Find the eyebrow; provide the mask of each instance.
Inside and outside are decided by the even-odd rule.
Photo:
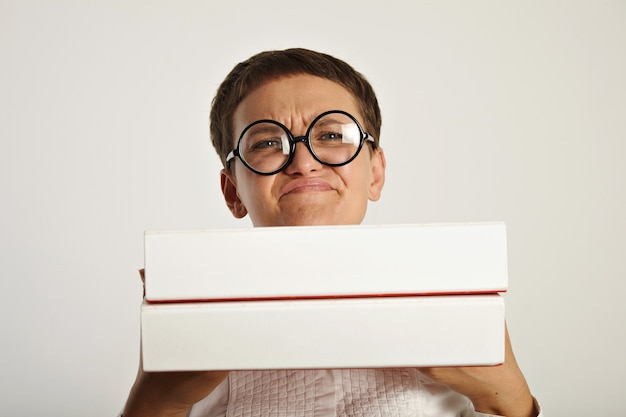
[[[284,129],[277,125],[269,123],[259,123],[249,128],[246,132],[246,134],[260,134],[267,133],[284,132]]]
[[[319,120],[316,123],[317,126],[323,126],[333,124],[343,125],[346,124],[346,121],[338,120],[334,118],[333,119],[329,119],[325,117],[323,119]],[[349,120],[349,123],[355,123],[351,120]]]

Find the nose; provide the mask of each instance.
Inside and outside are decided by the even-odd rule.
[[[305,137],[294,137],[296,143],[293,157],[290,164],[285,168],[284,172],[289,175],[300,174],[307,174],[307,173],[319,170],[323,165],[313,157],[311,152],[306,145]]]

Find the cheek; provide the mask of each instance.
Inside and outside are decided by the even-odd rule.
[[[272,186],[273,182],[272,177],[261,176],[251,173],[252,174],[243,176],[239,184],[240,197],[245,204],[252,205],[258,204],[261,201],[265,201],[271,198],[272,194]]]
[[[370,163],[368,159],[370,155],[364,154],[365,158],[361,158],[361,154],[355,161],[343,167],[346,170],[343,173],[344,183],[349,187],[356,191],[367,190],[370,182]]]

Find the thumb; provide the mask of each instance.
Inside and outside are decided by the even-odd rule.
[[[140,276],[143,286],[143,295],[145,298],[145,269],[141,268],[143,269],[139,269],[139,272]]]

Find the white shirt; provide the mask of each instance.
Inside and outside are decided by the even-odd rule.
[[[376,416],[395,417],[486,417],[491,415],[475,412],[471,401],[466,397],[451,390],[447,386],[433,381],[414,368],[404,368],[392,369],[379,369],[290,370],[234,371],[208,396],[193,407],[188,417],[291,417],[296,416],[319,417],[372,417]]]

